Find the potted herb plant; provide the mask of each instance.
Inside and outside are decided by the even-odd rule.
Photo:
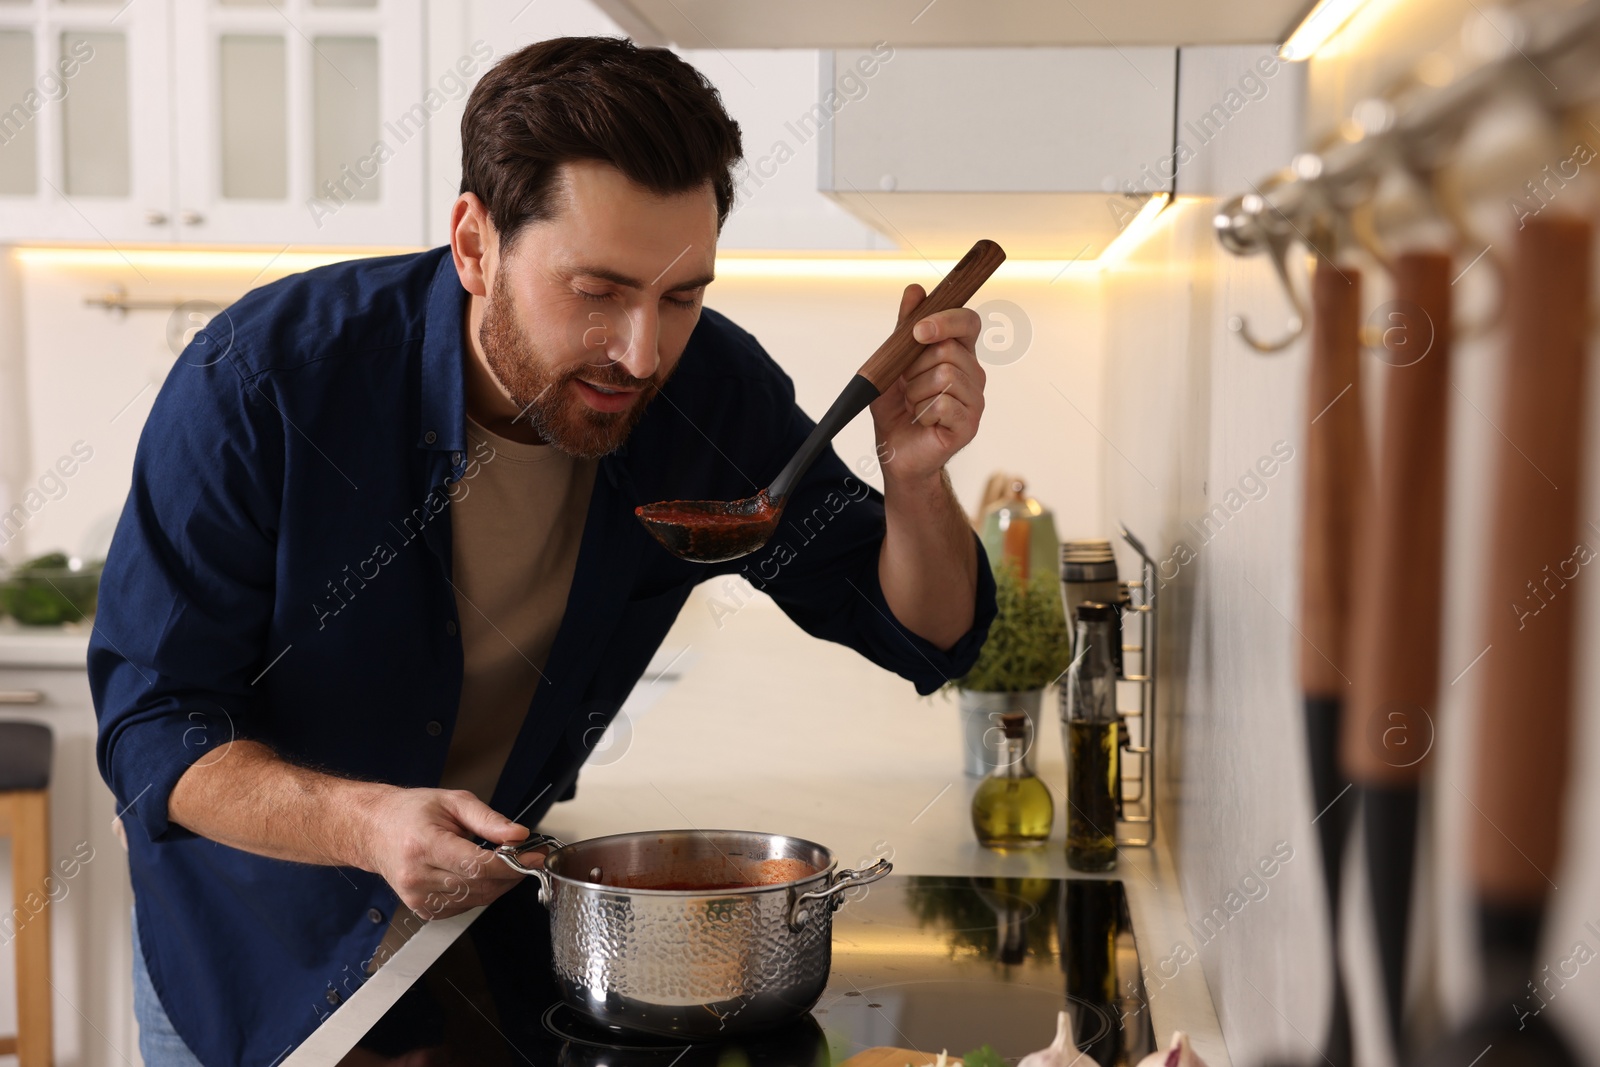
[[[1029,749],[1040,711],[1043,691],[1067,669],[1072,653],[1057,581],[1048,573],[1024,579],[1017,561],[1003,557],[994,567],[998,612],[975,664],[965,676],[951,683],[958,693],[964,743],[964,770],[970,776],[981,777],[992,771],[999,758],[999,716],[1009,712],[1022,712],[1029,717]]]

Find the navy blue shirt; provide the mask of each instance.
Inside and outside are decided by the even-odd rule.
[[[358,986],[399,901],[379,876],[358,870],[261,858],[199,837],[167,819],[169,791],[191,764],[217,759],[217,746],[236,737],[261,741],[289,760],[333,774],[419,788],[438,786],[457,713],[464,663],[451,582],[451,501],[470,462],[464,430],[464,293],[447,250],[340,264],[255,289],[199,334],[168,375],[139,441],[131,488],[104,571],[88,666],[99,723],[98,765],[125,812],[139,935],[155,988],[180,1036],[207,1066],[275,1064]],[[742,498],[769,482],[814,424],[795,404],[792,383],[748,332],[704,309],[676,372],[620,450],[600,461],[568,603],[545,673],[490,804],[534,827],[554,801],[571,797],[581,764],[645,668],[696,582],[736,572],[768,592],[808,634],[848,645],[927,693],[970,667],[995,612],[992,577],[982,564],[975,627],[946,652],[902,628],[888,609],[876,573],[884,525],[883,501],[829,450],[793,495],[778,533],[761,553],[710,567],[673,558],[651,540],[631,513],[637,504],[669,498]]]

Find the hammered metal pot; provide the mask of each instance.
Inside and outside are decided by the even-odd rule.
[[[831,919],[849,889],[879,880],[892,870],[886,859],[861,870],[839,870],[832,852],[816,843],[780,835],[728,830],[667,830],[616,835],[567,844],[543,835],[495,850],[499,859],[540,882],[539,897],[550,913],[554,976],[565,1002],[607,1027],[694,1039],[736,1037],[770,1028],[804,1015],[819,1000],[831,968]],[[554,845],[540,869],[519,862],[524,852]]]

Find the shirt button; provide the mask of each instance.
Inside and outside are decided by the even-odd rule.
[[[429,430],[424,435],[424,439],[425,443],[431,445],[437,441],[437,436],[436,432]]]
[[[427,733],[431,736],[439,736],[442,732],[442,724],[436,720],[427,721],[425,728]]]
[[[383,913],[378,909],[374,907],[369,909],[367,916],[370,921],[374,924],[378,924],[382,922],[384,918]]]
[[[456,622],[453,620],[447,620],[445,626],[448,635],[455,636],[458,629]]]
[[[341,997],[336,989],[329,987],[326,991],[325,998],[329,1004],[337,1006],[340,1002]]]
[[[456,451],[452,453],[451,461],[453,466],[460,466],[462,459],[462,452]]]

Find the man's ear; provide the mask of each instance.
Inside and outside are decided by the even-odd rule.
[[[498,243],[487,208],[475,194],[469,192],[459,195],[451,210],[450,246],[461,285],[471,294],[482,297],[487,296],[489,289],[489,277],[495,267],[495,253]]]

